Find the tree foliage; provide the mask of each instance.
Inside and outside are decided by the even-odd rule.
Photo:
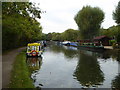
[[[80,31],[81,37],[83,39],[91,39],[98,34],[101,24],[103,21],[104,17],[104,13],[100,8],[96,7],[94,7],[94,8],[90,6],[85,6],[87,7],[83,7],[82,10],[80,10],[77,14],[74,19],[77,24]]]
[[[79,40],[79,31],[78,30],[68,29],[62,33],[64,34],[62,35],[64,40],[72,41],[76,41]]]
[[[52,40],[57,41],[61,41],[62,40],[61,33],[57,33],[53,32],[52,35]]]
[[[120,2],[119,0],[118,5],[113,13],[113,18],[118,25],[120,25]]]
[[[2,19],[2,36],[3,44],[2,42],[3,48],[3,50],[6,50],[12,48],[21,46],[29,42],[36,41],[34,40],[39,40],[41,37],[42,32],[42,28],[40,24],[36,19],[37,18],[41,19],[40,14],[41,13],[40,9],[36,8],[32,3],[26,2],[3,2],[2,5],[2,16],[3,14]]]
[[[117,42],[120,42],[120,2],[119,0],[118,5],[113,13],[113,18],[118,25],[116,27],[117,32],[116,35]]]
[[[101,29],[100,31],[100,35],[105,35],[114,39],[118,42],[120,42],[120,26],[111,26],[113,27],[109,27],[108,29]]]
[[[80,33],[79,35],[80,31],[79,30],[69,29],[65,30],[65,31],[61,33],[51,32],[53,33],[44,34],[42,35],[42,39],[49,41],[51,40],[56,41],[62,41],[66,40],[71,41],[76,41],[80,39]]]

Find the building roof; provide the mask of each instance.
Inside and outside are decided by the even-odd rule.
[[[94,40],[99,40],[105,38],[112,39],[110,37],[103,35],[104,36],[99,36],[94,38]]]

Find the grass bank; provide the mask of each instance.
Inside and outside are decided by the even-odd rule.
[[[11,74],[11,80],[9,86],[9,88],[35,88],[33,84],[33,82],[31,78],[30,77],[31,74],[28,67],[26,63],[26,58],[25,51],[23,51],[18,55],[17,55],[16,59],[13,65],[13,68]]]

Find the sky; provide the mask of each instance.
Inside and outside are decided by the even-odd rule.
[[[116,25],[116,24],[112,17],[112,14],[118,4],[119,0],[29,0],[36,3],[41,3],[37,6],[43,11],[46,11],[46,13],[42,13],[41,15],[41,19],[38,20],[42,26],[43,28],[43,33],[55,32],[59,32],[60,33],[65,31],[66,30],[71,28],[72,29],[78,30],[78,27],[75,21],[74,20],[75,15],[81,10],[83,6],[91,5],[89,6],[94,7],[98,7],[102,9],[105,14],[105,18],[104,21],[101,26],[102,27],[106,29],[114,25]]]

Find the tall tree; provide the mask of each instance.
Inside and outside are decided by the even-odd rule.
[[[80,10],[77,14],[74,19],[77,24],[80,31],[81,37],[83,39],[91,39],[98,34],[101,24],[103,21],[104,17],[104,13],[100,8],[96,7],[86,6],[87,7],[83,7],[82,10]]]
[[[113,13],[113,18],[118,25],[120,25],[120,2],[119,0],[118,5]]]
[[[114,12],[113,13],[113,18],[118,25],[116,28],[117,28],[117,32],[116,39],[117,37],[117,42],[120,42],[120,1],[119,1],[117,6]]]

